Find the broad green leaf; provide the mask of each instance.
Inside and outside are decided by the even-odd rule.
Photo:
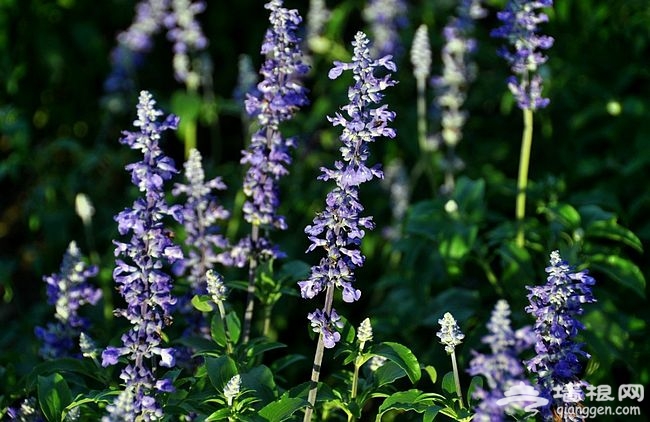
[[[421,372],[419,363],[410,349],[398,343],[390,342],[384,342],[371,347],[371,352],[377,355],[385,357],[399,366],[405,371],[412,383],[416,383],[421,378]]]
[[[435,384],[437,380],[437,373],[436,368],[430,365],[428,365],[424,367],[425,372],[428,374],[430,379],[433,384]]]
[[[614,219],[611,219],[606,221],[601,220],[595,222],[587,227],[585,233],[585,237],[592,237],[610,239],[622,243],[631,247],[639,252],[643,252],[643,246],[641,240],[630,230],[619,225]]]
[[[557,222],[564,228],[570,230],[574,230],[581,227],[581,215],[572,205],[560,203],[562,204],[556,204],[546,207],[545,211],[551,222]]]
[[[62,416],[63,411],[72,401],[72,394],[68,385],[63,377],[59,373],[55,373],[48,376],[38,376],[37,389],[38,398],[41,409],[48,422],[58,422],[62,420]]]
[[[473,376],[470,382],[470,385],[467,392],[467,399],[468,403],[472,403],[472,398],[477,388],[482,388],[483,386],[483,378],[478,376]]]
[[[222,347],[226,346],[228,342],[225,329],[224,321],[219,313],[215,313],[212,317],[211,322],[211,336],[215,343]]]
[[[212,312],[214,308],[212,300],[209,295],[194,295],[191,300],[191,302],[194,308],[201,312]]]
[[[270,342],[266,342],[253,344],[248,350],[249,356],[256,356],[264,353],[268,351],[286,347],[286,345],[282,343],[276,342]]]
[[[205,420],[205,422],[220,421],[228,420],[228,416],[230,416],[231,412],[231,408],[223,408],[214,412],[208,416]]]
[[[442,408],[442,406],[436,405],[432,405],[425,410],[423,417],[423,422],[429,422],[433,421]]]
[[[269,368],[263,365],[260,365],[253,368],[249,371],[241,375],[242,390],[253,390],[255,393],[255,398],[261,400],[262,403],[268,403],[274,400],[277,395],[276,393],[277,389],[273,375]]]
[[[385,399],[383,403],[379,407],[376,421],[381,421],[381,417],[387,412],[392,410],[413,411],[420,413],[427,411],[430,407],[434,405],[436,400],[440,400],[443,398],[439,395],[430,393],[423,393],[419,390],[415,389],[404,391],[394,393]]]
[[[624,286],[630,289],[643,298],[645,298],[645,293],[646,281],[640,269],[631,261],[616,255],[595,254],[589,257],[590,268],[603,272],[609,277]]]
[[[289,397],[286,393],[281,398],[266,405],[259,411],[259,415],[267,420],[280,422],[288,419],[297,411],[303,408],[309,403],[304,398]]]
[[[234,312],[229,312],[226,316],[226,323],[228,330],[228,334],[232,343],[236,344],[239,340],[241,332],[241,323],[236,313]]]
[[[456,389],[454,377],[453,372],[448,372],[443,376],[442,385],[443,390],[447,393],[455,395],[456,393]]]
[[[224,355],[216,358],[208,356],[205,359],[205,363],[209,379],[211,383],[217,390],[222,391],[225,385],[232,377],[238,373],[236,364],[234,360],[228,356]]]
[[[394,381],[407,375],[405,371],[401,367],[395,363],[391,361],[387,361],[373,373],[375,387],[380,387],[384,385],[392,383]]]

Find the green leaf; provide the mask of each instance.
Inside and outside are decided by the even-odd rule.
[[[425,422],[429,422],[433,421],[442,408],[443,407],[438,405],[434,405],[427,408],[424,413],[422,421]]]
[[[379,408],[376,421],[380,421],[383,414],[391,410],[414,411],[419,413],[423,413],[436,404],[435,401],[439,401],[443,399],[443,397],[437,394],[429,393],[423,393],[419,390],[415,389],[397,392],[386,398]]]
[[[638,266],[632,262],[619,256],[615,255],[596,254],[589,257],[590,268],[603,272],[609,277],[625,287],[629,288],[641,297],[645,299],[645,293],[646,281],[641,271]]]
[[[430,379],[433,384],[435,384],[437,380],[437,373],[436,368],[430,365],[428,365],[424,367],[425,372],[428,374]]]
[[[470,403],[474,394],[475,390],[478,388],[482,388],[483,386],[483,378],[478,376],[473,376],[470,382],[470,385],[468,389],[467,396],[468,403]]]
[[[545,210],[547,215],[552,223],[555,222],[561,225],[564,229],[573,230],[578,229],[581,225],[581,215],[574,207],[568,204],[561,203],[548,206]]]
[[[401,367],[395,363],[391,361],[387,361],[373,373],[375,387],[380,387],[384,385],[392,383],[394,381],[407,375],[405,371]]]
[[[214,412],[208,416],[205,420],[205,422],[218,421],[223,421],[228,419],[228,416],[232,415],[231,414],[231,409],[229,408],[223,408]]]
[[[442,382],[442,387],[444,391],[450,394],[456,394],[456,389],[454,377],[453,372],[449,372],[444,375]]]
[[[275,399],[277,395],[276,393],[277,389],[273,375],[269,368],[263,365],[260,365],[253,368],[249,371],[241,375],[242,390],[251,390],[255,391],[255,398],[259,400],[263,403],[269,403]]]
[[[232,343],[236,344],[239,340],[241,332],[241,323],[236,313],[235,312],[231,312],[226,315],[226,323],[228,330],[228,334]]]
[[[205,363],[209,379],[211,383],[217,390],[222,391],[225,385],[232,377],[238,373],[236,364],[234,360],[228,356],[224,355],[216,358],[208,356],[205,357]]]
[[[210,312],[214,310],[212,300],[209,295],[194,295],[191,300],[191,302],[195,309],[201,312]]]
[[[588,226],[585,232],[585,236],[588,237],[603,238],[615,241],[631,247],[639,252],[643,252],[643,246],[641,240],[630,230],[619,225],[614,218],[606,221],[601,220],[595,222]]]
[[[285,393],[283,396],[260,409],[259,415],[268,420],[280,422],[288,419],[297,411],[305,407],[309,403],[304,398],[290,397]]]
[[[416,383],[421,378],[421,372],[419,363],[410,349],[398,343],[390,342],[384,342],[371,347],[371,353],[384,357],[395,363],[405,371],[412,383]]]
[[[218,345],[222,347],[226,347],[227,343],[227,338],[225,329],[224,322],[219,313],[215,313],[211,320],[211,334],[212,338]]]
[[[63,409],[72,402],[72,393],[64,378],[59,373],[55,373],[48,376],[38,376],[37,387],[38,400],[42,411],[44,415],[49,422],[60,422],[62,418]]]
[[[277,342],[264,342],[262,343],[257,343],[252,345],[248,350],[249,356],[256,356],[264,353],[268,351],[287,347],[285,344]]]

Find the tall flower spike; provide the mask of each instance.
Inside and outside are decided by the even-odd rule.
[[[368,167],[366,163],[370,152],[369,143],[380,137],[394,138],[395,130],[387,126],[395,118],[395,113],[388,110],[386,105],[376,106],[383,98],[382,90],[397,83],[388,75],[379,78],[373,74],[380,67],[394,72],[396,68],[389,55],[377,60],[371,59],[366,34],[358,31],[353,42],[354,54],[351,63],[335,62],[329,73],[329,78],[336,79],[346,70],[352,70],[355,82],[348,90],[349,104],[341,108],[348,116],[337,112],[334,117],[327,117],[334,126],[342,126],[343,132],[340,138],[343,144],[340,148],[343,161],[335,161],[334,169],[322,168],[321,181],[333,180],[337,185],[327,196],[325,210],[317,214],[312,225],[307,226],[305,230],[311,243],[307,251],[323,248],[326,253],[318,265],[312,267],[308,280],[299,282],[302,298],[312,298],[329,286],[341,288],[344,302],[353,302],[359,299],[361,291],[353,287],[355,268],[362,266],[365,258],[358,249],[367,229],[375,228],[371,217],[360,217],[363,207],[359,200],[359,185],[375,178],[383,178],[383,173],[378,166]]]
[[[289,148],[294,146],[294,140],[284,138],[279,130],[280,123],[291,119],[299,108],[308,104],[307,91],[301,84],[301,79],[309,69],[303,62],[300,47],[300,39],[297,34],[302,19],[296,9],[290,10],[282,7],[282,0],[270,0],[265,6],[270,12],[271,27],[267,30],[261,51],[266,57],[260,71],[263,79],[257,86],[259,96],[248,95],[245,103],[248,114],[258,120],[259,128],[252,137],[250,145],[244,152],[240,163],[249,165],[244,182],[244,192],[247,198],[243,208],[245,220],[252,224],[284,230],[287,226],[284,218],[276,212],[280,202],[278,182],[280,178],[288,173],[287,167],[291,162]]]
[[[440,114],[440,132],[438,136],[438,143],[442,143],[446,148],[443,163],[445,177],[443,192],[449,194],[455,186],[455,174],[465,166],[457,155],[455,149],[462,138],[462,131],[467,118],[467,112],[462,109],[467,97],[468,88],[475,77],[475,66],[471,56],[476,48],[476,42],[472,37],[476,19],[483,17],[487,13],[481,8],[479,0],[461,0],[457,8],[456,16],[451,17],[443,31],[445,42],[441,52],[441,57],[443,65],[442,74],[432,79],[435,93],[435,105]]]
[[[511,328],[510,313],[510,307],[507,301],[502,299],[497,302],[487,325],[488,334],[482,338],[482,342],[490,347],[491,354],[484,354],[472,351],[473,357],[470,363],[469,374],[474,376],[481,375],[485,377],[488,388],[479,387],[475,389],[473,398],[479,402],[475,409],[474,421],[481,422],[503,421],[506,413],[511,413],[509,407],[515,407],[516,403],[506,405],[497,402],[504,397],[503,393],[515,385],[525,385],[531,387],[524,375],[524,368],[518,356],[522,352],[527,349],[535,342],[530,327],[525,327],[516,331]]]
[[[417,28],[413,41],[411,51],[411,62],[413,66],[413,73],[417,81],[424,81],[429,76],[432,62],[432,56],[428,32],[428,28],[424,23]]]
[[[400,36],[399,31],[407,25],[407,3],[403,0],[369,0],[362,13],[363,18],[370,26],[373,42],[371,48],[371,55],[380,57],[387,55],[399,56],[403,51],[403,46],[400,41]]]
[[[280,178],[289,173],[287,168],[291,161],[289,151],[295,144],[293,139],[284,137],[280,131],[280,124],[292,118],[299,108],[308,104],[307,91],[300,80],[307,74],[309,67],[304,63],[301,48],[301,38],[297,35],[302,19],[297,10],[284,8],[282,0],[269,0],[264,7],[270,11],[270,26],[265,35],[261,50],[266,59],[259,70],[263,80],[258,83],[256,95],[248,94],[245,104],[247,112],[252,118],[256,118],[259,128],[252,136],[248,149],[244,151],[241,163],[248,165],[243,184],[243,191],[246,197],[243,207],[244,219],[252,225],[250,237],[242,240],[237,249],[247,251],[249,255],[249,281],[247,291],[247,303],[244,315],[243,342],[248,341],[252,322],[255,296],[256,267],[262,258],[283,256],[266,237],[260,236],[260,230],[276,229],[287,230],[286,220],[278,211],[280,203],[279,186]]]
[[[581,358],[589,358],[589,354],[582,350],[582,344],[576,342],[576,338],[584,326],[577,318],[584,313],[583,304],[596,302],[591,290],[596,281],[585,271],[574,272],[567,262],[562,259],[558,251],[553,251],[550,256],[550,265],[545,269],[548,275],[546,285],[527,287],[529,292],[528,298],[530,303],[525,310],[536,318],[534,329],[536,341],[535,346],[536,356],[525,362],[528,370],[538,376],[537,384],[540,389],[540,396],[548,399],[550,404],[542,409],[546,416],[550,416],[552,408],[560,407],[565,404],[572,405],[585,399],[582,389],[588,384],[579,378],[582,371]]]
[[[395,113],[389,110],[386,105],[379,105],[384,95],[381,91],[396,84],[389,73],[379,78],[374,71],[383,69],[393,72],[397,70],[389,55],[375,60],[370,57],[369,39],[360,31],[355,34],[352,62],[348,63],[336,62],[329,72],[329,79],[336,79],[346,70],[352,71],[354,82],[348,90],[349,103],[341,108],[347,117],[338,112],[327,119],[335,126],[341,126],[343,130],[340,139],[343,145],[339,149],[342,155],[342,161],[335,161],[333,169],[323,168],[319,180],[333,180],[337,186],[326,195],[326,209],[316,215],[312,224],[304,229],[311,243],[306,252],[323,247],[326,256],[321,259],[318,265],[312,266],[308,280],[298,282],[303,298],[313,298],[322,291],[326,290],[324,307],[308,315],[314,331],[320,331],[311,378],[312,386],[308,395],[309,406],[305,414],[304,421],[310,420],[315,402],[324,348],[332,348],[341,339],[337,330],[341,324],[333,305],[334,289],[341,288],[344,302],[354,302],[360,298],[361,291],[353,286],[355,269],[363,265],[365,258],[359,248],[366,229],[373,229],[372,217],[360,217],[364,209],[359,200],[359,185],[375,178],[383,178],[383,173],[378,166],[368,167],[366,163],[370,153],[369,144],[379,137],[393,138],[397,133],[387,125],[395,118]]]
[[[549,103],[549,99],[542,97],[542,79],[538,71],[539,66],[547,62],[547,57],[540,51],[548,49],[553,45],[554,39],[550,36],[538,34],[538,25],[548,21],[548,16],[537,10],[553,6],[553,0],[509,0],[504,9],[497,14],[497,18],[502,22],[502,26],[490,32],[493,37],[504,38],[509,45],[500,48],[497,53],[508,62],[514,75],[507,80],[508,87],[515,97],[520,108],[534,110],[546,107]]]
[[[200,85],[201,79],[201,75],[197,72],[192,64],[190,53],[195,53],[205,49],[208,45],[208,40],[204,35],[200,24],[196,18],[196,15],[203,12],[206,8],[206,4],[204,1],[180,0],[171,0],[171,12],[164,18],[164,24],[168,28],[167,37],[173,44],[173,66],[176,80],[185,83],[188,88],[195,89]]]
[[[63,258],[59,273],[50,275],[43,278],[47,285],[48,304],[55,305],[55,314],[56,322],[48,324],[46,328],[36,327],[35,332],[36,336],[43,341],[43,345],[39,352],[42,357],[49,359],[79,355],[77,348],[79,336],[83,330],[88,329],[89,322],[78,313],[80,307],[86,304],[96,305],[102,295],[101,290],[90,285],[87,280],[97,275],[98,269],[95,265],[90,266],[85,263],[81,253],[74,240],[69,245]]]
[[[229,218],[230,214],[217,201],[214,191],[225,190],[226,186],[220,177],[206,181],[200,151],[192,149],[188,158],[184,165],[186,184],[176,183],[172,191],[173,196],[185,195],[187,199],[183,207],[183,223],[186,234],[185,243],[189,251],[186,258],[178,263],[178,273],[184,273],[189,270],[188,279],[192,288],[192,295],[196,294],[201,295],[206,293],[205,276],[206,271],[212,269],[216,263],[223,263],[227,259],[224,251],[228,248],[227,239],[221,234],[216,224]]]
[[[123,347],[107,347],[102,354],[102,366],[115,365],[123,355],[128,362],[120,376],[124,383],[124,389],[112,404],[107,407],[109,414],[104,420],[150,420],[162,418],[163,414],[160,404],[156,402],[156,392],[169,392],[172,388],[170,380],[157,380],[155,373],[156,366],[173,367],[175,362],[173,349],[161,347],[161,332],[171,321],[171,310],[177,299],[171,296],[172,278],[163,271],[163,266],[183,258],[180,247],[174,244],[163,222],[167,216],[182,223],[182,206],[168,206],[165,198],[164,183],[177,173],[172,159],[164,155],[159,145],[161,135],[164,131],[177,128],[178,118],[170,115],[162,123],[157,120],[163,113],[155,108],[155,101],[147,91],[141,91],[137,108],[137,119],[133,122],[138,132],[124,132],[119,142],[143,153],[143,160],[127,165],[126,169],[131,172],[131,180],[143,195],[136,199],[132,207],[124,209],[115,217],[120,235],[130,237],[129,242],[115,241],[116,266],[113,275],[118,291],[126,302],[126,308],[117,310],[115,314],[125,317],[131,324],[131,328],[121,336]]]

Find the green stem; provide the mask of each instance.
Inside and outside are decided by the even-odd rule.
[[[249,276],[247,290],[247,303],[244,316],[243,339],[244,344],[248,343],[250,336],[254,308],[255,296],[255,291],[256,273],[258,262],[258,256],[257,245],[259,237],[259,225],[253,223],[251,233],[251,245],[252,249],[249,261]]]
[[[452,351],[451,356],[453,372],[455,384],[456,392],[460,403],[460,407],[464,409],[464,407],[461,388],[458,370],[456,358],[455,353],[455,351]]]
[[[533,124],[533,111],[530,109],[524,109],[524,128],[522,138],[517,186],[516,209],[517,230],[516,243],[519,247],[523,247],[525,242],[524,225],[524,220],[526,209],[526,192],[528,181],[528,171],[532,146]]]
[[[191,150],[196,148],[197,144],[197,124],[195,119],[189,119],[185,121],[184,130],[185,152],[185,158],[188,158]]]
[[[308,406],[306,409],[303,422],[311,422],[313,412],[316,400],[319,380],[324,351],[324,343],[322,332],[319,336],[313,364],[310,382],[310,389],[308,395]],[[323,311],[328,317],[331,313],[333,301],[334,289],[334,285],[330,283],[327,288],[326,292],[325,305]]]

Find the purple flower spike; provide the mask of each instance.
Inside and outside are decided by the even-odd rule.
[[[141,91],[134,125],[139,132],[124,132],[120,142],[143,153],[143,160],[126,166],[131,173],[132,183],[137,186],[142,194],[134,203],[132,208],[125,209],[115,217],[121,235],[131,235],[128,243],[115,241],[116,268],[112,274],[119,292],[126,302],[126,308],[117,310],[116,314],[127,318],[133,327],[122,336],[123,347],[108,347],[102,354],[102,364],[106,366],[116,364],[122,356],[128,362],[120,375],[125,387],[113,404],[107,407],[109,414],[108,420],[155,420],[162,419],[162,410],[155,397],[159,383],[155,375],[156,364],[166,367],[174,366],[174,350],[160,347],[162,341],[160,333],[171,321],[171,310],[177,300],[171,295],[172,277],[163,271],[163,266],[183,258],[181,249],[173,243],[163,221],[167,216],[182,223],[183,208],[179,206],[169,206],[165,199],[164,183],[177,173],[172,159],[164,155],[159,145],[162,132],[169,129],[176,129],[178,118],[169,115],[162,123],[157,120],[163,113],[155,108],[155,102],[149,92]]]
[[[478,387],[474,393],[474,399],[480,401],[475,408],[474,420],[482,422],[503,421],[506,414],[516,410],[517,402],[506,405],[497,402],[504,398],[504,392],[516,385],[525,385],[531,387],[529,382],[525,379],[524,368],[518,356],[535,342],[534,336],[530,327],[525,327],[516,331],[511,328],[510,313],[510,306],[506,300],[498,300],[487,326],[489,334],[482,338],[482,342],[490,347],[491,354],[483,354],[473,351],[473,357],[470,363],[469,374],[484,376],[487,382],[487,388]]]
[[[71,356],[82,356],[74,351],[77,346],[80,333],[88,328],[89,322],[78,313],[80,307],[86,304],[95,305],[100,299],[102,295],[101,290],[90,285],[86,279],[97,276],[98,268],[93,265],[89,266],[84,262],[80,251],[74,240],[69,245],[62,262],[59,273],[44,277],[47,287],[48,304],[55,305],[55,314],[56,322],[48,324],[46,328],[36,327],[35,334],[44,343],[39,352],[42,357],[48,359]]]
[[[395,65],[388,56],[377,60],[371,59],[366,34],[358,31],[353,42],[354,52],[351,63],[336,62],[328,74],[333,80],[349,69],[353,72],[354,83],[348,90],[349,104],[342,107],[342,112],[328,118],[332,124],[344,128],[340,139],[343,145],[339,149],[342,155],[342,161],[336,161],[333,169],[321,168],[320,180],[333,180],[337,186],[327,195],[325,210],[317,214],[312,223],[304,229],[311,243],[306,252],[322,247],[326,253],[318,265],[312,267],[309,279],[298,282],[302,297],[311,299],[330,286],[341,288],[344,302],[359,301],[361,291],[353,287],[354,269],[363,265],[365,258],[359,249],[365,230],[375,228],[371,217],[360,217],[364,209],[359,200],[359,185],[375,178],[383,178],[383,173],[378,166],[368,167],[366,163],[370,152],[369,143],[380,137],[394,138],[395,130],[387,126],[395,118],[395,113],[388,110],[386,105],[376,106],[383,98],[382,90],[397,83],[388,75],[377,77],[374,73],[377,68],[396,71]],[[327,336],[327,342],[338,341],[336,336]],[[330,309],[331,303],[326,305],[325,309]]]
[[[408,10],[407,3],[403,0],[369,0],[362,14],[363,18],[370,26],[373,39],[373,44],[371,48],[371,54],[378,56],[383,56],[388,55],[397,56],[401,54],[404,48],[400,40],[400,31],[408,24],[407,15]]]
[[[308,73],[308,66],[304,63],[300,46],[301,40],[297,34],[302,19],[297,10],[283,9],[281,0],[270,0],[265,6],[270,12],[270,27],[266,32],[261,52],[266,58],[260,70],[263,80],[258,83],[256,95],[249,94],[245,102],[246,110],[250,116],[257,119],[259,130],[253,134],[249,148],[243,152],[241,163],[249,165],[242,187],[247,198],[243,208],[245,218],[250,224],[284,230],[288,227],[283,217],[276,212],[280,203],[278,185],[280,178],[288,173],[287,167],[292,161],[288,150],[294,146],[294,140],[283,137],[279,129],[280,123],[291,119],[300,108],[308,104],[307,89],[302,86],[301,79]]]
[[[542,97],[542,78],[537,72],[538,68],[547,61],[547,57],[539,51],[548,49],[553,45],[554,39],[549,36],[538,34],[538,25],[548,21],[548,16],[536,10],[553,6],[553,0],[510,0],[506,5],[505,9],[497,14],[497,18],[502,22],[502,26],[492,31],[491,36],[506,39],[512,48],[503,47],[498,50],[498,54],[510,64],[514,76],[508,79],[508,86],[515,97],[520,108],[534,110],[546,107],[549,103],[549,99]]]
[[[554,408],[584,400],[584,393],[582,389],[588,384],[579,378],[582,368],[579,357],[588,358],[589,354],[582,350],[582,344],[576,342],[577,335],[585,326],[576,318],[584,313],[583,304],[596,302],[590,289],[596,281],[588,275],[587,271],[573,272],[571,267],[560,256],[558,250],[550,254],[550,266],[545,269],[548,274],[546,285],[528,287],[530,304],[525,310],[536,318],[534,329],[536,341],[535,348],[536,356],[525,362],[528,370],[538,375],[538,385],[540,389],[540,396],[547,398]],[[550,415],[551,404],[543,409],[546,415]]]

